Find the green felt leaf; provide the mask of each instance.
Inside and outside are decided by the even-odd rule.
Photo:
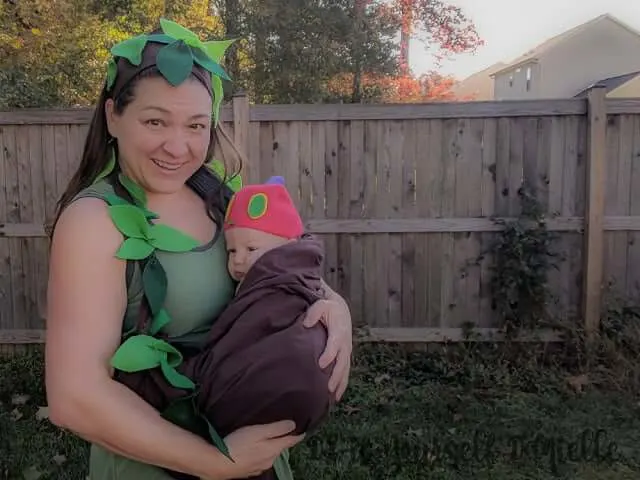
[[[111,53],[116,57],[125,57],[131,64],[138,66],[142,60],[142,53],[147,41],[148,35],[142,34],[120,42],[111,48]]]
[[[161,224],[157,224],[152,226],[149,233],[149,242],[156,248],[164,251],[175,252],[186,252],[191,250],[199,245],[199,242],[193,238],[169,226]]]
[[[128,177],[122,173],[118,174],[118,179],[121,184],[128,192],[134,200],[137,205],[141,207],[146,207],[147,200],[146,195],[143,189],[132,180]]]
[[[145,240],[136,238],[127,238],[121,245],[116,253],[116,257],[125,260],[140,260],[146,258],[154,251],[154,247]]]
[[[105,195],[105,199],[109,205],[132,205],[128,201],[118,195],[112,194]],[[148,219],[146,220],[151,220],[159,218],[157,214],[146,209],[145,208],[137,207],[144,215]]]
[[[222,68],[219,64],[207,56],[207,54],[203,50],[197,49],[193,49],[193,57],[197,63],[210,72],[215,75],[226,80],[230,80],[230,78],[226,72]]]
[[[199,47],[203,44],[195,33],[179,24],[165,18],[160,18],[160,24],[162,29],[165,34],[178,40],[183,40],[186,44]]]
[[[215,62],[219,63],[229,46],[233,44],[237,39],[227,39],[229,40],[215,41],[210,41],[204,42],[204,48],[210,58],[211,57]]]
[[[107,163],[104,168],[97,176],[92,183],[95,184],[112,173],[115,167],[116,162],[115,153],[111,147],[109,158]]]
[[[258,193],[253,195],[250,199],[248,204],[247,211],[250,218],[257,218],[265,214],[266,212],[268,201],[266,195],[262,193]]]
[[[150,327],[150,333],[153,335],[157,334],[159,331],[171,321],[171,318],[165,309],[161,308],[155,316]]]
[[[184,389],[191,389],[195,388],[195,384],[189,378],[184,375],[180,374],[173,366],[169,364],[165,358],[162,358],[160,362],[160,366],[164,376],[171,385],[177,388]]]
[[[166,296],[168,283],[166,273],[162,265],[153,255],[146,264],[142,276],[143,288],[147,298],[152,314],[157,315],[163,307]]]
[[[115,368],[122,371],[131,373],[153,368],[160,366],[163,357],[168,364],[167,358],[171,352],[173,357],[176,357],[179,365],[182,359],[181,353],[172,347],[173,351],[168,353],[166,346],[161,344],[167,343],[147,335],[135,335],[123,342],[111,358],[111,365]]]
[[[217,159],[213,159],[213,160],[205,165],[221,180],[225,177],[225,168],[223,163]],[[241,188],[243,184],[241,175],[237,174],[226,181],[226,183],[232,191],[237,192]]]
[[[217,432],[206,417],[202,416],[207,425],[208,429],[209,435],[214,445],[227,457],[233,462],[235,463],[231,456],[228,448],[221,436]]]
[[[108,194],[104,197],[106,202],[110,205],[131,205],[128,201],[121,197],[115,194]]]
[[[112,88],[117,76],[117,65],[114,58],[113,57],[109,59],[107,71],[107,80],[106,78],[107,86],[107,90],[110,90]]]
[[[223,88],[222,81],[217,75],[211,74],[211,78],[213,95],[212,110],[214,121],[214,125],[218,124],[220,120],[220,108],[223,100],[224,94]]]
[[[206,424],[202,420],[202,416],[197,414],[196,408],[194,404],[193,396],[198,393],[192,390],[184,396],[177,399],[170,403],[168,407],[161,412],[161,416],[172,423],[205,439],[207,434]]]
[[[158,69],[168,82],[175,86],[180,85],[191,73],[193,66],[192,49],[181,40],[178,40],[173,43],[161,48],[158,52],[156,62]]]
[[[235,192],[239,191],[242,187],[243,186],[242,177],[238,174],[234,176],[227,182],[227,184],[231,190]]]
[[[113,205],[108,207],[111,218],[118,229],[122,234],[128,237],[142,239],[148,237],[151,227],[147,220],[143,210],[133,205],[127,204]]]

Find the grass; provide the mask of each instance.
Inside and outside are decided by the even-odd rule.
[[[559,367],[528,351],[505,354],[494,346],[477,347],[436,352],[413,351],[381,345],[359,346],[354,356],[353,375],[348,392],[326,425],[292,452],[292,463],[298,479],[400,480],[435,479],[445,480],[478,479],[515,480],[548,479],[621,480],[640,478],[640,402],[636,391],[609,387],[591,380],[596,375]],[[42,357],[38,353],[0,361],[0,479],[82,479],[86,478],[87,448],[83,442],[54,428],[47,422],[42,377]],[[598,431],[599,442],[593,443]]]

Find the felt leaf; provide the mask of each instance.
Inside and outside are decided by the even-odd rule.
[[[247,209],[247,213],[250,218],[255,219],[259,218],[265,214],[267,210],[268,204],[268,200],[267,196],[263,193],[258,193],[253,195],[249,200]]]
[[[202,421],[202,416],[197,414],[195,405],[192,397],[197,393],[193,391],[180,397],[172,402],[161,412],[161,416],[172,423],[186,430],[204,438],[207,434],[206,424]]]
[[[169,83],[176,86],[182,83],[191,74],[193,66],[193,58],[191,48],[181,40],[178,40],[173,43],[161,48],[158,52],[156,62],[158,69]]]
[[[126,200],[119,196],[114,194],[106,194],[104,198],[106,202],[110,205],[130,205],[130,203],[126,201]]]
[[[110,149],[110,155],[107,163],[104,168],[97,176],[93,182],[95,184],[110,174],[114,170],[116,162],[115,153],[113,149]]]
[[[166,273],[159,261],[154,256],[146,263],[142,276],[143,288],[150,306],[151,312],[155,315],[160,311],[163,306],[166,296],[168,283]]]
[[[107,83],[107,90],[110,90],[112,88],[117,76],[117,65],[113,57],[111,58],[110,58],[108,63],[106,83]]]
[[[222,80],[217,76],[212,73],[211,76],[212,87],[213,95],[212,110],[214,121],[214,126],[218,125],[220,118],[220,107],[222,103],[224,95]]]
[[[111,366],[121,371],[132,373],[159,367],[164,370],[170,371],[179,365],[183,359],[182,354],[174,347],[167,342],[147,335],[135,335],[123,342],[111,358]],[[176,381],[180,384],[186,383],[182,378]],[[176,376],[170,372],[168,381]],[[180,375],[177,371],[175,374]]]
[[[160,362],[161,371],[162,371],[165,378],[171,385],[177,388],[184,389],[191,389],[195,388],[195,384],[187,377],[179,373],[174,367],[170,365],[165,358],[162,358]]]
[[[215,159],[205,165],[221,180],[225,178],[225,168],[222,162],[216,159]],[[243,185],[241,174],[237,174],[229,179],[225,183],[232,191],[237,192]]]
[[[232,177],[226,183],[230,188],[231,190],[235,192],[239,191],[242,187],[243,185],[242,178],[239,174]]]
[[[123,342],[111,358],[111,366],[121,371],[131,373],[154,368],[160,366],[161,359],[167,356],[167,352],[155,347],[159,340],[147,335],[135,335]]]
[[[110,205],[132,205],[128,201],[117,195],[113,194],[108,194],[104,197],[106,202]],[[143,213],[147,220],[151,220],[159,218],[158,214],[157,214],[146,209],[147,208],[137,207]]]
[[[217,432],[206,417],[202,416],[206,423],[208,428],[209,435],[213,443],[218,449],[220,451],[233,462],[235,463],[231,456],[228,448],[221,436]]]
[[[136,238],[127,238],[121,245],[116,253],[116,257],[125,260],[140,260],[146,258],[154,251],[154,247],[145,240]]]
[[[210,72],[215,75],[226,80],[231,80],[227,73],[225,72],[219,64],[207,56],[207,54],[203,50],[197,49],[193,49],[193,57],[197,63]]]
[[[208,41],[203,43],[206,54],[219,64],[228,47],[236,41],[236,39],[227,39],[229,40],[215,41]]]
[[[111,52],[113,56],[126,58],[131,64],[138,66],[142,60],[142,52],[146,44],[148,38],[146,34],[142,34],[123,41],[112,47]]]
[[[146,218],[143,211],[134,205],[126,204],[124,205],[113,205],[108,207],[109,213],[113,222],[121,233],[127,237],[142,239],[148,237],[151,227]]]
[[[202,43],[195,33],[179,24],[165,18],[160,18],[160,24],[162,29],[165,34],[177,40],[182,40],[189,45],[201,47]]]
[[[123,187],[126,189],[133,199],[136,204],[141,207],[145,207],[147,202],[146,195],[143,189],[132,180],[128,177],[122,173],[118,174],[118,178]]]
[[[162,307],[154,318],[150,327],[150,333],[153,335],[157,334],[159,331],[171,321],[171,318],[165,309]]]
[[[199,245],[199,242],[191,237],[169,226],[161,224],[151,226],[149,234],[149,242],[156,248],[164,251],[175,252],[186,252],[191,250]]]

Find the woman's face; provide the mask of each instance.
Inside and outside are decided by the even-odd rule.
[[[107,100],[105,105],[109,133],[116,139],[119,153],[119,162],[124,173],[149,192],[158,193],[171,193],[179,190],[190,176],[204,163],[210,139],[212,103],[211,98],[205,87],[193,77],[174,88],[161,77],[142,78],[135,87],[134,97],[121,114],[114,113],[113,100]]]

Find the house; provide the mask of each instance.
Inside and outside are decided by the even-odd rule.
[[[609,14],[604,14],[546,41],[490,75],[493,79],[493,100],[502,100],[548,98],[569,98],[584,94],[584,90],[595,84],[602,84],[606,86],[609,96],[626,97],[640,97],[640,33]]]
[[[491,75],[506,66],[504,62],[499,62],[458,82],[452,87],[452,91],[457,99],[464,100],[468,100],[485,101],[493,99],[494,89],[494,83]]]

